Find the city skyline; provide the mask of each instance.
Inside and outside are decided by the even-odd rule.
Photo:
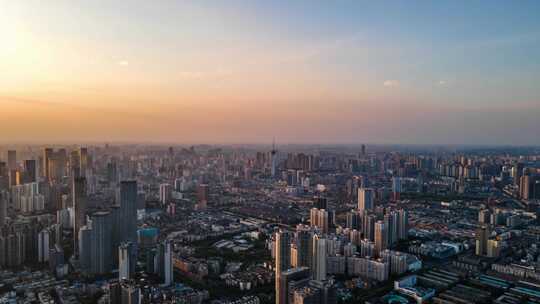
[[[540,127],[540,93],[539,84],[540,20],[537,15],[540,4],[533,1],[511,2],[386,2],[374,3],[341,1],[334,3],[299,1],[294,3],[253,1],[162,2],[158,5],[142,1],[123,3],[59,1],[51,5],[32,1],[16,2],[0,1],[0,102],[5,118],[0,123],[2,141],[51,143],[80,142],[228,143],[267,143],[274,135],[283,143],[462,144],[500,145],[540,145],[540,140],[532,136]]]
[[[0,303],[171,304],[395,304],[540,303],[540,59],[540,1],[310,0],[162,0],[158,1],[0,0],[0,281]]]

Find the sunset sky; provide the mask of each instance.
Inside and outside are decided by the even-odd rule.
[[[280,143],[367,143],[540,145],[540,1],[147,1],[20,1],[0,0],[0,142],[68,142],[111,141],[201,143],[269,143],[274,135]]]

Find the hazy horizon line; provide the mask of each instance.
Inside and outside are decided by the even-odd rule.
[[[163,141],[159,140],[155,141],[149,140],[142,141],[128,140],[88,140],[82,141],[70,140],[50,141],[46,140],[40,141],[4,141],[0,140],[0,148],[11,145],[18,146],[22,145],[41,146],[79,146],[116,145],[127,146],[131,145],[162,146],[261,146],[272,146],[272,141],[247,141],[243,142],[231,141],[214,142],[206,141]],[[338,141],[334,142],[298,141],[275,142],[277,147],[282,146],[356,146],[361,147],[362,145],[371,146],[407,146],[416,147],[420,146],[427,147],[501,147],[524,148],[540,148],[540,145],[531,144],[527,145],[523,144],[501,143],[500,144],[486,143],[430,143],[420,142],[416,143],[408,142],[389,142],[383,141],[377,142],[363,141]]]

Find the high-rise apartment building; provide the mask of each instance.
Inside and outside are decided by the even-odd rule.
[[[161,183],[159,190],[159,197],[161,204],[165,205],[169,203],[170,199],[171,199],[172,187],[170,184],[166,183],[162,184]]]
[[[326,280],[326,276],[327,240],[323,237],[319,235],[315,234],[313,237],[313,259],[312,272],[314,280],[322,281]]]
[[[292,304],[289,300],[289,284],[294,281],[301,280],[309,279],[310,273],[309,268],[305,267],[297,267],[299,268],[294,268],[286,270],[280,273],[279,278],[276,278],[275,293],[276,304]]]
[[[118,248],[119,260],[119,280],[128,280],[132,279],[135,272],[136,263],[137,257],[135,244],[131,242],[126,242],[121,244]]]
[[[156,270],[163,283],[163,286],[170,286],[173,281],[173,271],[172,248],[172,244],[170,240],[165,240],[158,244],[157,251],[157,255],[156,253],[155,260]]]
[[[358,191],[358,210],[362,213],[366,211],[373,210],[374,206],[375,191],[371,188],[360,188]]]
[[[326,210],[322,209],[312,208],[310,211],[310,226],[318,228],[321,232],[325,233],[328,233],[329,229],[329,214]]]
[[[362,231],[364,236],[364,238],[368,239],[372,241],[375,239],[375,224],[377,220],[377,216],[375,214],[365,213],[364,213],[362,219],[363,227]]]
[[[408,211],[407,211],[403,209],[399,209],[398,212],[399,221],[398,224],[398,239],[400,240],[404,240],[408,239],[409,226]]]
[[[489,234],[489,229],[487,225],[483,225],[476,230],[476,255],[482,256],[486,256],[487,254],[487,250]]]
[[[297,228],[295,239],[295,243],[297,252],[296,259],[296,263],[295,267],[311,267],[313,250],[312,249],[312,237],[313,233],[311,231],[308,227],[302,226],[304,227]]]
[[[377,221],[375,224],[375,247],[376,255],[379,256],[381,252],[387,248],[388,246],[388,241],[387,237],[388,233],[388,228],[384,222],[382,221]]]

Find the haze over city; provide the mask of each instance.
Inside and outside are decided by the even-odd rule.
[[[359,143],[539,145],[540,113],[540,3],[536,1],[451,1],[447,2],[411,1],[331,1],[160,1],[159,5],[152,1],[8,1],[0,0],[0,107],[4,119],[0,120],[0,141],[5,143],[126,142],[181,143],[270,143],[274,136],[280,143]]]
[[[540,1],[458,0],[333,1],[311,0],[90,0],[0,0],[0,304],[493,304],[540,304]]]

